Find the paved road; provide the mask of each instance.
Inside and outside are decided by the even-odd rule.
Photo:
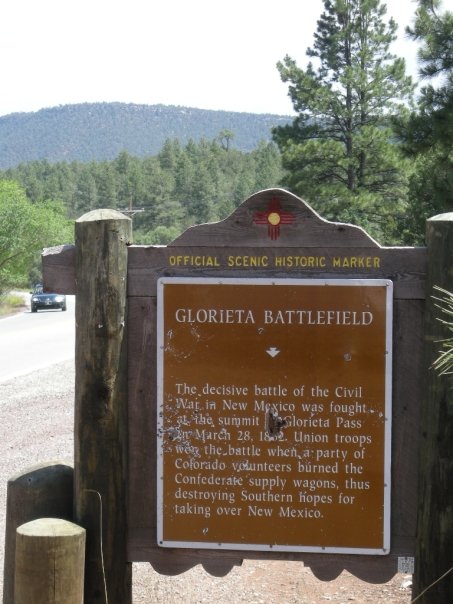
[[[75,341],[75,320],[74,316],[75,304],[75,296],[67,296],[68,310],[64,312],[57,310],[40,311],[36,313],[32,313],[28,310],[8,318],[0,319],[0,383],[8,380],[74,357]]]

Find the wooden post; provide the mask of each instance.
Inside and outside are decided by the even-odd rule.
[[[433,288],[439,286],[453,293],[453,212],[431,218],[427,223],[427,238],[428,256],[425,328],[427,380],[421,416],[418,531],[417,540],[413,595],[418,597],[417,604],[451,604],[453,591],[453,571],[449,572],[453,565],[453,376],[439,376],[432,368],[432,364],[439,355],[442,339],[451,336],[439,319],[439,310],[435,308],[432,296],[439,295]],[[439,580],[445,573],[449,573],[443,579]]]
[[[76,326],[75,438],[75,521],[87,529],[87,540],[85,582],[85,604],[127,604],[131,602],[131,564],[127,562],[126,547],[127,412],[126,288],[127,272],[127,246],[132,240],[131,220],[120,213],[112,210],[93,210],[76,221]]]
[[[85,552],[85,530],[69,521],[51,518],[41,518],[22,525],[17,529],[15,574],[15,604],[83,604],[83,599],[84,556]]]
[[[14,570],[16,545],[16,530],[18,526],[40,517],[49,516],[72,520],[73,508],[73,468],[64,462],[57,461],[35,466],[13,476],[8,480],[7,489],[4,572],[3,591],[3,604],[14,604]]]

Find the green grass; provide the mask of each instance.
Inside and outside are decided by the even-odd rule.
[[[24,307],[24,300],[22,296],[14,294],[6,294],[0,297],[0,316],[6,316],[17,312]]]

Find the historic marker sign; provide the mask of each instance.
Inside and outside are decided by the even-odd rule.
[[[174,575],[200,563],[211,574],[223,575],[244,557],[302,561],[320,578],[328,579],[345,569],[365,581],[388,581],[397,570],[401,558],[412,559],[416,547],[418,460],[421,441],[419,431],[425,376],[423,341],[428,249],[382,247],[358,226],[327,222],[303,201],[285,190],[274,189],[255,193],[222,222],[191,227],[168,246],[127,246],[127,331],[128,381],[127,404],[128,450],[117,446],[126,432],[122,423],[114,447],[121,465],[127,456],[127,548],[129,561],[149,561],[157,571]],[[47,251],[42,268],[47,289],[85,297],[90,293],[80,287],[76,257],[98,252],[85,244],[78,249],[68,246]],[[106,251],[110,219],[102,212],[98,217],[103,235],[93,239]],[[393,384],[390,375],[390,322],[393,315]],[[391,506],[390,501],[390,420],[392,425]],[[389,555],[336,555],[344,552],[385,554]],[[97,469],[103,475],[108,469],[101,462]],[[393,313],[390,307],[391,285],[393,281]],[[156,333],[159,306],[159,347]]]
[[[385,280],[323,279],[261,279],[161,278],[158,284],[158,544],[169,547],[184,547],[370,554],[387,554],[390,547],[390,478],[392,282]]]

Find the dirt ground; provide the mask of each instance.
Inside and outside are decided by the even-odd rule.
[[[170,578],[157,576],[150,570],[148,565],[134,564],[134,603],[168,602],[172,604],[196,604],[216,602],[220,604],[246,603],[252,604],[317,604],[325,602],[365,604],[366,603],[409,604],[411,599],[410,576],[398,574],[389,583],[373,585],[362,582],[345,571],[336,580],[329,582],[319,581],[308,568],[304,567],[301,563],[273,561],[268,562],[244,561],[243,566],[234,568],[225,578],[211,577],[198,567],[180,576]]]
[[[224,577],[211,577],[200,565],[179,576],[168,577],[157,574],[147,563],[137,563],[133,565],[133,603],[148,604],[162,602],[169,604],[200,604],[204,603],[229,604],[321,604],[325,602],[365,604],[383,602],[387,604],[409,604],[411,600],[410,575],[398,574],[388,583],[376,585],[364,583],[345,571],[334,581],[324,582],[317,579],[310,570],[298,562],[254,561],[248,560]],[[6,382],[0,383],[0,439],[2,450],[0,458],[0,538],[2,542],[0,550],[0,564],[3,569],[6,497],[6,485],[9,477],[39,463],[58,459],[72,461],[73,451],[73,385],[74,367],[72,362],[65,363]]]

